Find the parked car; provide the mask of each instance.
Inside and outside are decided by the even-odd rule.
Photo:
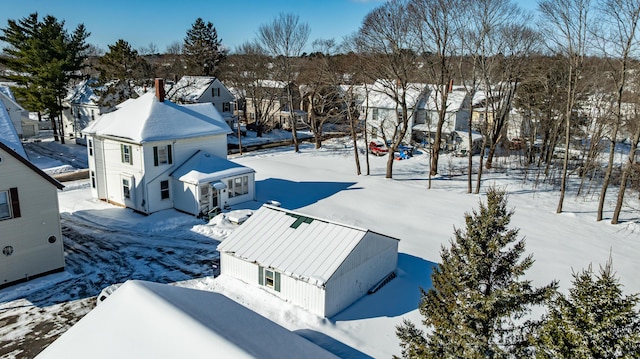
[[[382,156],[388,153],[389,151],[387,147],[381,142],[376,141],[372,141],[369,145],[369,149],[371,153],[377,156]]]

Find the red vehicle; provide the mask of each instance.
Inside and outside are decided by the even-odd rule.
[[[389,151],[388,149],[383,143],[375,141],[371,141],[369,145],[369,149],[371,153],[377,156],[382,156],[388,153]]]

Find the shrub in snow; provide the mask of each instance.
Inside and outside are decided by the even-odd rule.
[[[611,261],[604,268],[600,268],[599,275],[594,275],[591,267],[579,273],[573,273],[574,281],[567,297],[558,292],[549,305],[549,312],[537,338],[537,357],[542,358],[637,358],[640,354],[640,315],[635,309],[639,300],[638,295],[623,296],[621,287],[612,270]]]

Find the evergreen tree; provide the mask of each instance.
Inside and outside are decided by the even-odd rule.
[[[183,54],[186,61],[187,69],[187,73],[191,75],[198,75],[213,76],[217,74],[218,65],[225,58],[226,54],[218,37],[216,29],[211,22],[205,23],[201,18],[197,18],[192,27],[187,31],[187,35],[184,40]]]
[[[100,97],[100,106],[113,107],[119,103],[128,99],[137,97],[134,88],[145,84],[153,75],[149,65],[127,41],[119,38],[114,45],[108,45],[109,51],[99,59],[99,63],[97,68],[100,73],[100,80],[98,83],[99,88],[95,91]]]
[[[487,204],[480,203],[480,211],[465,215],[466,231],[455,229],[451,247],[441,249],[442,263],[434,269],[432,276],[433,288],[426,291],[421,288],[421,301],[418,309],[424,317],[423,324],[430,329],[426,334],[412,323],[407,321],[396,329],[400,341],[404,358],[422,357],[429,358],[498,358],[525,355],[528,348],[527,336],[534,324],[530,321],[525,321],[523,317],[530,312],[530,306],[541,304],[554,292],[556,282],[540,288],[532,287],[531,282],[519,279],[533,263],[532,255],[521,258],[525,250],[525,240],[518,238],[518,229],[507,229],[513,212],[507,210],[506,194],[502,191],[491,187],[487,193]]]
[[[56,119],[61,120],[62,100],[66,94],[68,84],[71,79],[79,76],[79,71],[84,67],[85,51],[88,47],[85,41],[89,34],[81,23],[70,35],[64,28],[64,21],[58,21],[55,17],[48,15],[40,21],[36,12],[26,17],[17,21],[9,19],[7,28],[1,30],[0,40],[5,42],[9,45],[3,49],[5,56],[0,57],[0,62],[15,72],[7,77],[20,85],[15,90],[17,96],[28,110],[48,113],[52,123],[55,140],[64,139],[63,135],[58,137]]]
[[[540,358],[637,358],[640,354],[640,315],[635,309],[639,300],[638,295],[623,296],[621,287],[612,270],[610,261],[595,277],[591,267],[573,276],[573,285],[567,298],[561,293],[556,294],[551,302],[548,314],[538,336],[538,349],[536,355]]]

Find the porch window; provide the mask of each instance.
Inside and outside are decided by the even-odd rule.
[[[121,144],[121,159],[122,163],[124,163],[133,164],[131,152],[132,152],[132,146],[130,145]]]
[[[17,188],[11,188],[7,190],[0,191],[0,220],[2,220],[21,217],[21,215],[19,203],[18,192]]]
[[[172,164],[172,145],[167,145],[163,146],[153,146],[154,156],[154,166],[157,166],[167,164]]]
[[[126,199],[130,199],[130,180],[126,178],[123,178],[122,181],[123,197]]]
[[[161,199],[168,199],[170,196],[169,189],[169,181],[167,180],[165,180],[160,182],[161,194]]]
[[[281,288],[281,274],[275,270],[269,269],[259,266],[259,284],[270,288],[276,291],[280,292]]]
[[[241,176],[243,177],[238,177],[231,179],[229,179],[227,184],[228,188],[228,194],[229,198],[244,195],[249,193],[249,185],[248,176]]]

